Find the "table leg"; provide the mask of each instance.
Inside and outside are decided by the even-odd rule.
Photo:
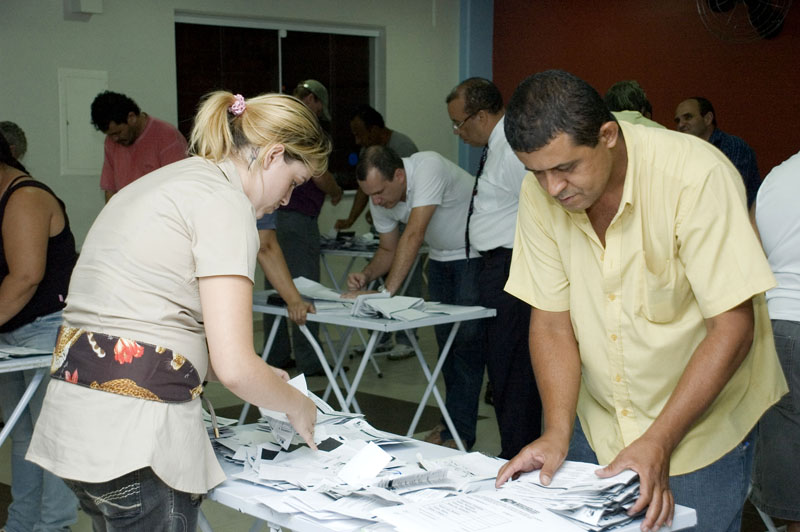
[[[198,514],[198,521],[197,525],[201,532],[213,532],[213,529],[204,514],[201,508]]]
[[[266,362],[270,351],[277,333],[278,328],[280,324],[281,316],[275,316],[273,323],[261,357],[264,362]],[[245,402],[244,404],[237,423],[239,425],[243,424],[250,407],[249,403]]]
[[[339,376],[342,380],[345,389],[349,394],[350,388],[350,384],[343,367],[344,358],[347,352],[353,329],[351,328],[347,329],[344,337],[341,341],[341,345],[338,354],[327,327],[323,327],[322,331],[330,350],[334,355],[335,366],[332,373]],[[329,382],[323,395],[323,401],[327,402],[332,386]],[[353,402],[354,411],[360,414],[362,410],[355,399]]]
[[[358,370],[355,376],[347,397],[346,404],[348,407],[355,398],[355,394],[367,364],[371,356],[378,339],[382,333],[381,331],[373,331],[371,335],[360,364],[359,365]]]
[[[329,382],[332,386],[334,394],[342,407],[342,411],[349,413],[349,402],[346,403],[335,377],[321,348],[316,340],[305,325],[301,325],[299,328],[309,341],[316,353]]]
[[[49,368],[39,368],[36,371],[17,405],[12,412],[4,426],[0,432],[0,447],[4,443],[24,410],[32,398],[44,377],[45,373]]]
[[[442,350],[432,374],[430,372],[416,340],[412,334],[408,334],[409,339],[416,352],[418,360],[425,376],[428,380],[428,384],[416,412],[406,436],[412,437],[431,392],[433,394],[440,409],[446,425],[453,436],[458,448],[466,453],[466,449],[454,425],[447,409],[444,401],[435,385],[444,363],[449,352],[460,325],[460,322],[455,322],[452,327],[445,345]]]

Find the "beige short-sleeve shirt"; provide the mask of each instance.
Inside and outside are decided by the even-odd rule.
[[[750,353],[711,406],[685,436],[672,455],[670,473],[677,476],[711,464],[736,446],[749,432],[766,409],[787,391],[776,354],[763,294],[776,283],[748,219],[742,178],[724,155],[707,143],[689,135],[620,122],[628,155],[628,165],[620,207],[607,230],[605,247],[601,244],[585,212],[568,212],[547,194],[530,174],[522,186],[514,253],[506,290],[540,310],[569,312],[581,355],[582,375],[578,412],[586,436],[601,463],[609,463],[619,452],[644,433],[664,407],[699,343],[706,337],[706,320],[754,297],[755,336]]]
[[[162,168],[132,183],[113,197],[99,215],[88,234],[72,277],[64,315],[64,324],[167,347],[189,359],[203,379],[208,370],[208,356],[197,278],[218,275],[240,275],[253,280],[258,243],[254,208],[242,190],[242,184],[233,164],[229,160],[218,165],[198,157],[193,157]],[[180,491],[202,494],[226,478],[216,460],[202,420],[200,401],[168,404],[122,396],[59,381],[51,381],[27,458],[61,477],[89,482],[106,481],[149,465],[164,482]]]

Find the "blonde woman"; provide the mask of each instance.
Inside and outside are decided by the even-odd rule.
[[[254,352],[252,338],[252,283],[259,244],[255,219],[287,202],[294,187],[325,171],[331,145],[314,116],[298,99],[273,93],[247,100],[227,92],[214,92],[202,101],[190,140],[193,156],[144,176],[115,195],[100,214],[88,234],[73,275],[53,360],[52,377],[27,458],[66,480],[98,530],[194,531],[201,495],[224,480],[202,422],[199,395],[204,380],[215,378],[248,403],[286,412],[294,427],[313,449],[314,404],[286,383],[287,373],[264,364]]]

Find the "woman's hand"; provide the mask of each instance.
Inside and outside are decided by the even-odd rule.
[[[287,416],[290,422],[296,431],[304,440],[310,448],[316,451],[317,447],[314,441],[314,429],[316,421],[317,410],[315,405],[312,400],[305,396],[301,392],[296,391],[297,398],[296,407],[292,412],[287,412]]]

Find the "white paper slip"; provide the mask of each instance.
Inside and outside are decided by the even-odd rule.
[[[339,478],[345,482],[352,485],[360,485],[374,479],[383,468],[391,461],[392,457],[375,444],[370,442],[361,449],[338,473]]]
[[[376,510],[377,517],[383,521],[390,523],[400,532],[505,532],[513,530],[549,530],[563,532],[584,532],[580,528],[542,508],[515,503],[514,501],[498,499],[478,493],[472,493],[428,502],[409,504]]]
[[[303,296],[315,300],[338,301],[342,301],[341,295],[337,292],[331,289],[326,287],[319,283],[303,277],[298,277],[293,279],[293,281],[298,291]]]

